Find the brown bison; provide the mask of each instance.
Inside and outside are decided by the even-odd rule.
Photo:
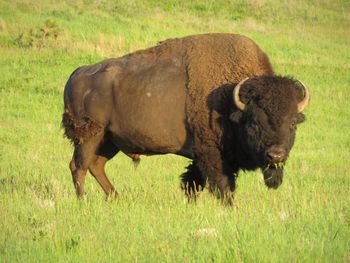
[[[106,162],[121,151],[137,162],[142,154],[150,155],[171,153],[187,157],[193,160],[182,177],[183,187],[188,196],[192,197],[209,182],[209,189],[218,193],[224,201],[232,204],[236,180],[239,170],[252,170],[261,168],[267,187],[277,188],[282,182],[283,166],[292,147],[295,137],[296,125],[304,120],[302,112],[309,102],[309,92],[301,82],[290,78],[276,76],[265,53],[251,40],[244,36],[232,34],[205,34],[163,41],[157,46],[118,58],[105,60],[94,65],[80,67],[72,73],[65,87],[63,123],[65,134],[74,144],[74,152],[70,167],[78,197],[84,196],[84,179],[88,169],[108,196],[117,192],[106,176],[104,169]]]

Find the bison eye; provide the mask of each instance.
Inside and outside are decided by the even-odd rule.
[[[253,122],[252,121],[251,126],[254,130],[259,130],[259,126],[257,122]]]

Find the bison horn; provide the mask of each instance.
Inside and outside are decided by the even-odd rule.
[[[298,80],[302,86],[304,91],[304,97],[302,101],[298,103],[297,110],[298,108],[298,113],[302,112],[305,109],[309,102],[310,96],[308,89],[300,80]]]
[[[245,104],[240,100],[239,93],[241,85],[249,78],[246,78],[244,79],[236,85],[236,86],[234,90],[234,102],[238,109],[242,110],[242,112],[245,108]]]

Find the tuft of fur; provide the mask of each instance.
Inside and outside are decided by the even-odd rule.
[[[82,118],[79,122],[75,119],[70,107],[67,107],[64,112],[62,118],[62,126],[64,129],[64,135],[69,139],[70,139],[73,144],[78,145],[83,143],[103,130],[103,126],[90,118],[86,116]]]
[[[186,167],[187,171],[181,175],[181,180],[182,182],[181,187],[185,192],[188,198],[191,199],[191,198],[196,196],[198,192],[203,190],[206,184],[206,179],[202,174],[196,164],[194,162],[192,163]]]

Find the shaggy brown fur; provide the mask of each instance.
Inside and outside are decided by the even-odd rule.
[[[214,89],[229,83],[237,83],[247,77],[267,75],[272,75],[273,71],[268,58],[255,43],[246,37],[229,34],[225,35],[218,41],[214,34],[208,36],[201,41],[194,36],[188,40],[191,48],[187,48],[187,62],[188,82],[187,86],[188,90],[187,112],[190,125],[198,136],[198,140],[208,143],[212,142],[212,146],[216,145],[221,134],[220,132],[213,137],[214,131],[208,128],[210,112],[206,102],[209,95]],[[202,143],[201,141],[197,147],[201,147]]]
[[[62,125],[64,128],[64,134],[67,138],[71,140],[72,143],[76,145],[81,144],[85,142],[90,138],[94,136],[103,130],[103,126],[90,118],[86,116],[81,119],[79,123],[77,122],[76,118],[74,118],[72,110],[70,107],[67,107],[64,112],[62,118]]]
[[[205,178],[199,169],[195,162],[192,163],[186,167],[187,171],[181,175],[182,182],[181,187],[185,192],[185,193],[189,199],[189,201],[196,198],[197,193],[198,193],[205,188],[207,178]]]
[[[221,185],[230,184],[229,192],[235,188],[235,182],[233,177],[225,176],[233,173],[234,169],[230,168],[222,159],[223,147],[222,143],[223,129],[218,123],[220,116],[217,112],[211,111],[207,105],[207,101],[211,92],[219,87],[229,83],[237,83],[247,77],[267,75],[272,75],[273,71],[271,65],[267,56],[256,44],[246,37],[228,34],[222,36],[219,41],[214,33],[204,39],[194,36],[185,40],[187,47],[186,59],[188,79],[187,87],[188,89],[188,98],[186,104],[187,115],[189,126],[193,133],[194,137],[194,152],[201,171],[204,177],[208,177],[211,186],[220,185],[220,180],[224,180]],[[213,178],[212,173],[219,176]]]
[[[284,106],[287,105],[293,100],[295,105],[303,99],[303,88],[300,82],[291,78],[271,76],[267,76],[262,78],[251,79],[240,92],[240,97],[245,104],[248,104],[251,100],[258,106],[265,111],[270,118],[274,127],[278,127],[282,124],[283,120],[281,118],[282,116],[286,116],[291,109]],[[274,99],[278,96],[279,100]]]

